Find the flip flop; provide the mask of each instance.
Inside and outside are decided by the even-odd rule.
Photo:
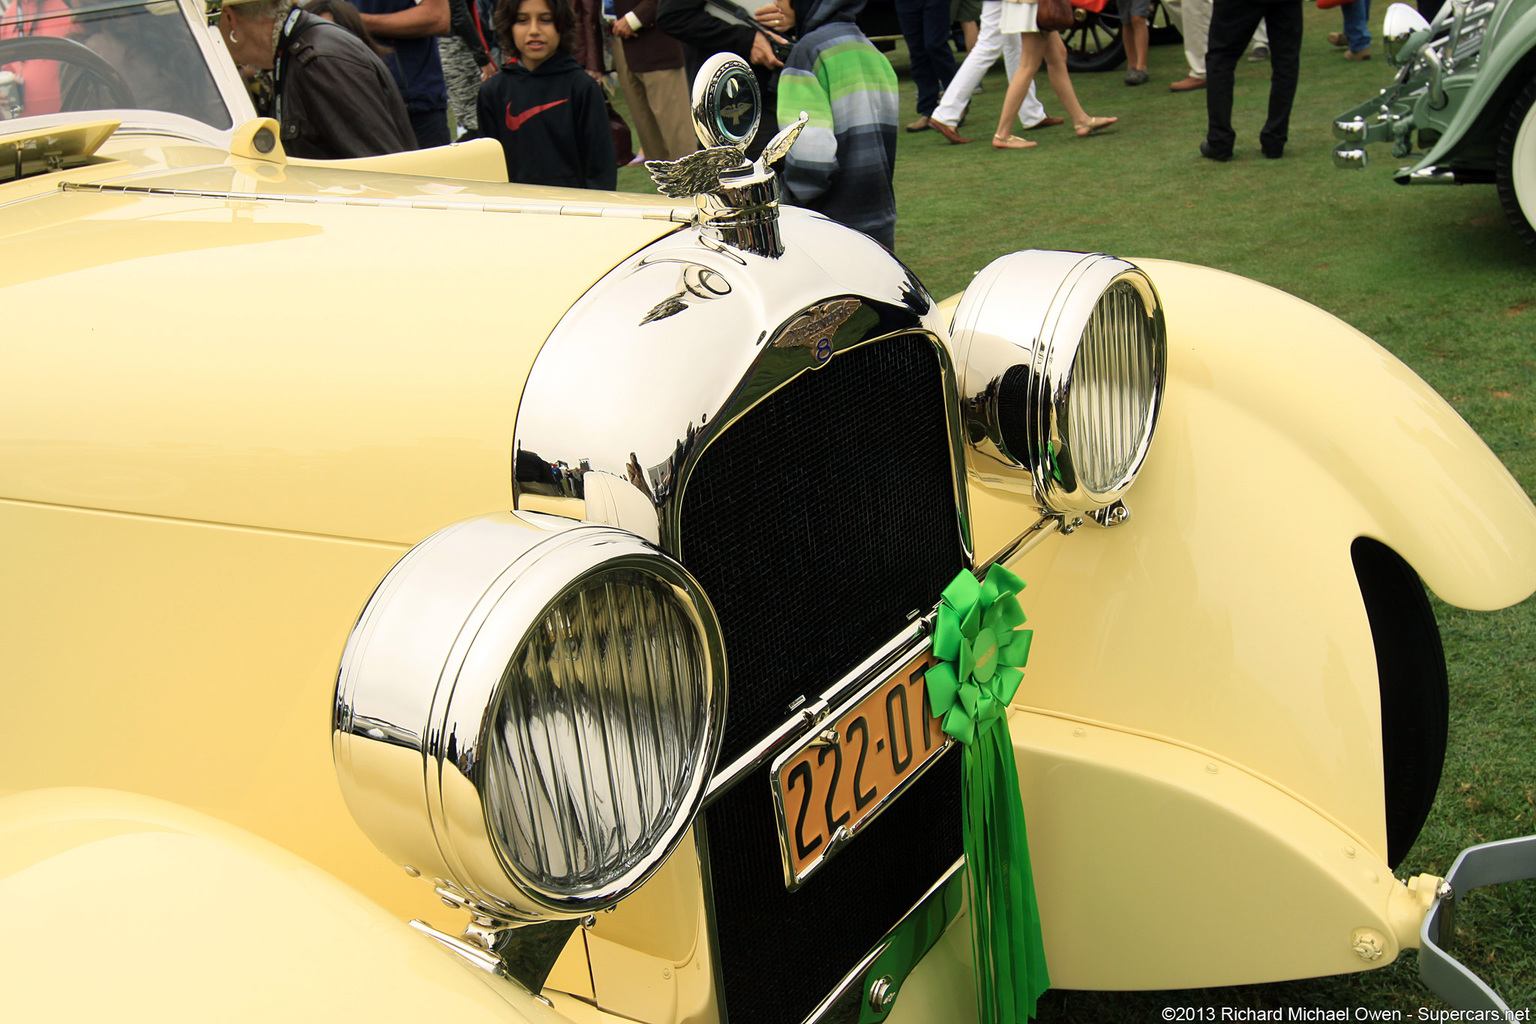
[[[1036,147],[1037,143],[1011,135],[1006,136],[994,135],[992,139],[992,148],[1014,150]]]
[[[1075,124],[1074,129],[1077,137],[1085,137],[1101,129],[1114,124],[1118,121],[1118,117],[1090,117],[1087,122],[1080,124]]]

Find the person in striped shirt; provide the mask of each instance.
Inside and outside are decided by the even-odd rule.
[[[803,110],[809,114],[809,122],[786,157],[782,176],[786,201],[818,212],[861,231],[894,250],[896,211],[893,182],[900,105],[895,71],[854,22],[866,0],[780,0],[792,4],[801,35],[789,55],[779,81],[777,105],[779,124],[791,124]]]

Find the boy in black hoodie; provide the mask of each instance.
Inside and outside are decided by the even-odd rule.
[[[510,182],[614,190],[616,186],[616,165],[606,105],[601,88],[570,54],[574,39],[575,17],[569,0],[499,0],[492,23],[504,54],[517,56],[481,86],[478,103],[479,134],[498,140],[503,148]]]

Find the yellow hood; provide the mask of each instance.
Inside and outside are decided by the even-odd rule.
[[[510,462],[517,403],[532,360],[546,336],[575,299],[619,260],[676,227],[673,204],[646,197],[415,177],[369,169],[244,160],[207,147],[119,134],[104,146],[96,163],[7,185],[8,213],[0,224],[0,381],[0,498],[409,544],[456,517],[511,506]]]

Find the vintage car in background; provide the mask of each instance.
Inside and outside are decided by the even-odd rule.
[[[1432,947],[1457,887],[1517,874],[1528,840],[1475,852],[1449,884],[1403,862],[1431,806],[1447,736],[1446,666],[1424,584],[1453,605],[1492,610],[1536,589],[1536,509],[1486,446],[1431,389],[1382,349],[1324,311],[1256,283],[1196,266],[1032,250],[995,259],[961,295],[939,300],[882,247],[819,216],[777,206],[775,178],[733,152],[753,77],[725,60],[695,85],[704,152],[656,172],[664,197],[509,186],[494,142],[330,164],[287,158],[195,0],[9,7],[0,58],[10,97],[0,133],[0,896],[0,1016],[7,1020],[166,1019],[747,1022],[963,1020],[975,1009],[959,818],[959,754],[922,711],[932,609],[955,574],[1000,562],[1022,575],[1035,645],[1010,716],[1052,982],[1063,989],[1185,988],[1345,973],[1381,966],[1415,945],[1459,1002],[1495,999]]]
[[[1417,158],[1397,171],[1393,179],[1401,184],[1495,184],[1501,206],[1519,238],[1536,249],[1536,4],[1529,0],[1447,0],[1431,24],[1406,3],[1393,3],[1384,18],[1383,35],[1389,58],[1398,69],[1392,84],[1377,95],[1339,116],[1334,123],[1336,167],[1359,169],[1367,165],[1366,143],[1390,142],[1396,159]]]

